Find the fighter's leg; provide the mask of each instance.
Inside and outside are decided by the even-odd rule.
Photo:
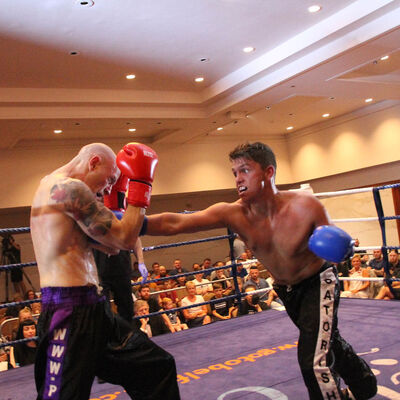
[[[328,268],[317,275],[292,288],[279,287],[275,288],[284,304],[289,315],[300,331],[298,346],[298,358],[301,371],[309,393],[309,398],[313,400],[328,399],[340,399],[341,395],[335,373],[332,369],[332,364],[329,356],[332,330],[334,329],[336,316],[334,300],[335,296],[336,279],[332,268]]]
[[[121,385],[131,397],[137,400],[178,400],[180,399],[174,358],[168,353],[149,339],[144,333],[138,330],[132,334],[126,342],[121,346],[114,347],[110,345],[102,356],[103,356],[96,373],[100,378],[112,383]]]

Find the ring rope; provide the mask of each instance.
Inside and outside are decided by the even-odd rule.
[[[220,302],[224,301],[227,299],[241,297],[270,291],[273,288],[263,288],[265,289],[260,289],[244,293],[240,293],[239,296],[236,294],[227,296],[217,299],[212,299],[208,301],[194,304],[189,306],[179,307],[167,310],[162,310],[141,316],[136,316],[131,319],[136,319],[147,318],[153,316],[160,315],[191,308]],[[0,348],[5,347],[13,346],[18,343],[30,341],[34,340],[38,340],[38,336],[34,336],[36,337],[22,339],[1,343],[0,344]],[[20,302],[16,304],[21,304]]]
[[[0,271],[4,270],[8,270],[20,268],[32,266],[37,266],[37,262],[30,262],[28,263],[23,263],[4,265],[0,266]]]
[[[374,190],[382,190],[395,188],[399,188],[400,184],[398,183],[396,184],[392,184],[374,187],[358,188],[356,189],[344,190],[333,192],[327,192],[315,193],[314,196],[321,198],[338,196],[354,194],[368,192],[370,192]]]
[[[219,240],[228,239],[232,236],[230,235],[220,235],[222,236],[218,236],[195,240],[180,242],[152,246],[146,247],[142,247],[144,252],[167,248],[176,247],[200,243]],[[236,237],[235,233],[232,237]]]

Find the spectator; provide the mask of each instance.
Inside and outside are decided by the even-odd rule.
[[[237,312],[237,308],[234,307],[232,299],[225,299],[220,302],[212,303],[210,304],[211,312],[213,316],[215,321],[229,319],[236,316]],[[214,283],[213,286],[214,299],[224,299],[223,292],[223,288],[221,283]]]
[[[373,259],[369,261],[369,265],[375,272],[377,276],[384,276],[384,268],[383,262],[384,264],[383,254],[381,249],[374,249],[373,252]]]
[[[152,295],[151,296],[150,287],[148,284],[144,284],[139,287],[138,296],[139,294],[140,300],[145,300],[147,303],[149,307],[149,312],[151,313],[155,312],[160,311],[161,307],[160,304],[160,300],[159,298]],[[167,326],[170,327],[170,324],[168,318],[165,314],[162,314],[161,316]],[[133,303],[136,304],[137,300]]]
[[[212,294],[213,290],[212,286],[209,280],[203,278],[204,274],[202,271],[201,267],[199,267],[194,271],[196,272],[194,275],[195,279],[192,281],[196,286],[196,294],[204,296],[203,297],[203,298],[207,295]]]
[[[338,262],[337,267],[338,277],[349,277],[349,269],[346,261],[344,261],[339,263]],[[340,290],[343,291],[344,291],[344,281],[340,281]]]
[[[184,316],[186,320],[187,324],[189,328],[196,327],[210,323],[211,321],[210,317],[207,314],[207,309],[206,305],[201,305],[182,310]],[[195,284],[191,281],[186,283],[186,288],[188,295],[182,299],[181,303],[181,307],[193,305],[204,302],[204,298],[200,295],[196,295],[196,288]]]
[[[258,290],[259,289],[268,289],[268,288],[272,289],[271,285],[264,279],[259,277],[259,270],[257,266],[252,266],[251,265],[248,279],[245,283],[243,287],[245,290],[247,286],[251,286],[254,287]],[[266,292],[260,295],[259,298],[259,304],[263,311],[264,310],[270,309],[267,302],[268,298],[268,293],[266,290]]]
[[[160,264],[158,262],[154,262],[152,265],[152,270],[150,274],[150,278],[152,279],[156,279],[154,278],[159,275],[159,270]]]
[[[215,280],[216,275],[217,277],[217,272],[220,271],[222,271],[223,275],[225,275],[226,278],[229,277],[229,273],[228,269],[224,269],[220,270],[212,271],[209,278],[211,281]],[[214,263],[212,267],[214,268],[216,267],[220,267],[225,266],[225,263],[222,261],[218,261]]]
[[[369,293],[370,281],[350,281],[344,281],[344,291],[341,293],[341,297],[364,298],[369,298]],[[350,272],[350,278],[369,278],[370,276],[367,270],[361,267],[361,258],[359,254],[355,254],[351,260],[352,269]]]
[[[173,264],[173,268],[170,272],[170,275],[174,275],[181,274],[185,272],[189,272],[188,270],[182,267],[182,264],[180,259],[175,259]]]
[[[6,313],[6,317],[17,318],[20,310],[24,307],[20,305],[14,305],[9,307],[8,306]],[[16,292],[13,297],[13,302],[18,303],[23,301],[23,298],[21,294],[22,293]]]
[[[246,248],[246,246],[244,242],[238,237],[236,237],[233,242],[234,256],[235,258],[239,258],[242,253],[245,252]]]
[[[166,314],[169,319],[172,326],[175,332],[188,329],[188,327],[186,323],[182,323],[179,317],[178,312],[179,311],[172,311]],[[170,310],[177,307],[176,306],[176,305],[170,298],[166,297],[162,299],[162,306],[165,311]]]
[[[354,253],[357,254],[365,254],[366,252],[366,250],[358,250],[357,248],[359,247],[360,243],[358,238],[355,238],[354,241]]]
[[[5,371],[13,368],[13,367],[10,362],[10,360],[9,353],[4,349],[6,348],[0,348],[0,372],[3,371]]]
[[[201,263],[201,269],[205,270],[209,268],[211,268],[211,260],[210,258],[206,258],[203,261],[202,265]],[[206,271],[205,271],[203,276],[206,278],[208,278],[210,276],[210,272]]]
[[[258,312],[261,312],[262,310],[259,304],[259,296],[256,294],[249,294],[242,298],[242,300],[241,305],[239,311],[240,315],[254,314]],[[252,285],[249,285],[244,289],[246,293],[248,293],[256,290],[256,287]]]
[[[2,241],[2,255],[5,260],[6,264],[17,264],[21,263],[21,248],[12,235],[6,235]],[[23,281],[23,268],[11,268],[11,281],[13,284],[15,292],[24,293],[26,292],[26,287]]]
[[[33,314],[31,308],[30,308],[26,306],[19,311],[18,316],[18,326],[12,332],[12,339],[14,340],[17,338],[18,332],[19,327],[22,322],[26,320],[32,320],[33,318]]]
[[[131,276],[130,277],[133,282],[137,282],[142,276],[139,270],[139,265],[138,261],[135,261],[132,266]]]
[[[388,257],[389,263],[389,268],[391,275],[398,275],[400,268],[399,254],[398,254],[397,250],[391,250],[389,253]]]
[[[138,295],[140,300],[145,300],[148,304],[151,313],[159,311],[160,309],[161,308],[157,297],[151,295],[150,288],[149,284],[144,284],[139,287],[138,291]]]
[[[165,323],[164,319],[160,315],[156,315],[145,318],[135,319],[133,321],[133,327],[137,327],[149,337],[151,337],[170,332],[171,331]],[[134,304],[134,315],[135,317],[149,314],[149,306],[146,300],[137,300]]]
[[[10,362],[15,369],[18,366],[23,366],[33,364],[35,361],[37,346],[37,344],[35,340],[19,343],[11,347],[10,354]],[[16,339],[18,340],[27,338],[31,338],[36,336],[36,325],[35,321],[31,319],[27,319],[20,323]]]
[[[36,302],[31,304],[32,315],[35,316],[36,316],[40,315],[41,311],[41,304],[40,302]]]
[[[225,296],[229,295],[232,291],[232,283],[228,280],[227,279],[225,273],[223,273],[227,270],[216,270],[215,272],[216,274],[213,280],[214,281],[218,280],[219,282],[222,286],[223,292],[223,296]],[[223,264],[222,262],[219,263]]]
[[[175,291],[177,295],[178,299],[177,304],[179,304],[180,306],[181,299],[186,296],[187,296],[186,284],[187,282],[188,281],[186,276],[181,276],[177,278],[176,277],[177,287]]]
[[[246,269],[243,265],[238,265],[237,268],[237,276],[243,279],[244,279],[247,277],[248,273]],[[246,260],[243,259],[239,257],[236,261],[236,263],[240,263]],[[233,276],[233,273],[231,269],[230,277],[231,276]],[[228,263],[227,264],[228,266]]]
[[[176,281],[172,279],[166,281],[164,281],[163,290],[168,290],[167,292],[161,293],[158,295],[162,302],[165,298],[169,298],[171,301],[175,303],[178,299],[178,296],[176,290],[173,290],[174,287],[176,287]]]

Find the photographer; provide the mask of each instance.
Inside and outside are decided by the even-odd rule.
[[[242,303],[240,309],[240,315],[253,314],[257,313],[262,311],[262,308],[260,306],[260,299],[258,295],[251,295],[251,294],[246,296],[242,299]],[[245,289],[245,293],[251,292],[256,290],[256,287],[252,285],[248,285]]]
[[[2,258],[3,264],[16,264],[21,263],[21,249],[19,244],[15,240],[12,235],[6,235],[2,241]],[[23,273],[22,268],[12,268],[11,271],[11,281],[14,286],[15,292],[26,293],[27,290],[23,281]]]

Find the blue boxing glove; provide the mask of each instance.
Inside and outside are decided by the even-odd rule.
[[[145,282],[147,279],[148,275],[148,271],[146,265],[143,263],[139,263],[138,267],[139,271],[140,272],[143,279],[142,282]]]
[[[347,258],[353,254],[353,241],[349,234],[343,230],[335,226],[329,225],[324,225],[316,228],[310,237],[308,243],[309,249],[316,255],[321,258],[331,262],[338,263]]]

